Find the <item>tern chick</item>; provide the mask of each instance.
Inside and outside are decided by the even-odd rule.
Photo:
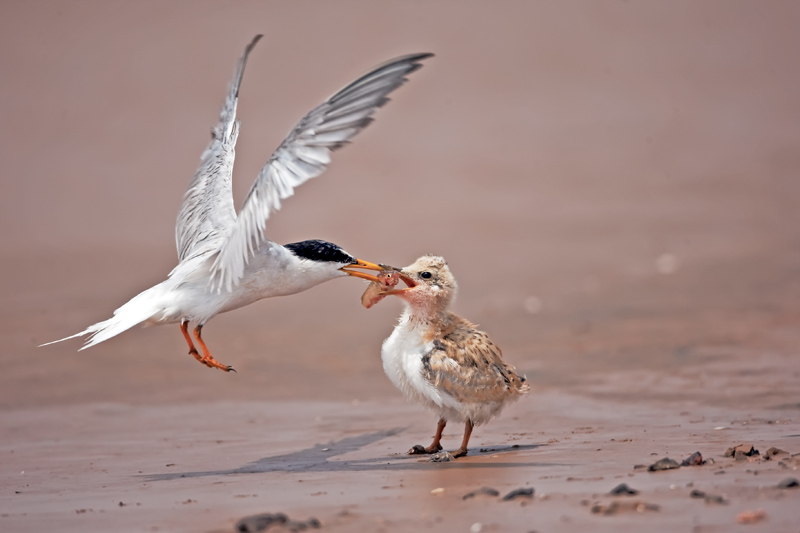
[[[467,455],[469,440],[474,426],[485,423],[499,414],[504,407],[530,390],[525,377],[518,375],[513,366],[504,362],[500,348],[475,325],[447,310],[456,295],[457,284],[445,260],[436,256],[423,256],[414,263],[398,272],[381,274],[368,288],[361,303],[369,308],[386,295],[396,295],[404,301],[405,308],[395,329],[383,343],[381,355],[385,372],[392,382],[409,398],[433,410],[439,417],[436,433],[431,446],[414,445],[408,454],[433,454],[443,449],[440,440],[447,421],[454,420],[466,423],[461,448],[451,453],[455,458]],[[408,288],[397,289],[398,277]]]

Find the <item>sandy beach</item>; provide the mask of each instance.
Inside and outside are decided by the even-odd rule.
[[[0,532],[234,532],[241,518],[283,512],[292,522],[268,531],[287,531],[314,517],[325,531],[419,532],[750,531],[798,532],[800,488],[778,488],[786,479],[800,479],[800,67],[800,4],[789,2],[319,2],[291,3],[151,2],[6,2],[0,9],[0,112],[1,336],[4,346],[0,398]],[[448,464],[404,454],[411,445],[430,441],[435,415],[405,401],[382,372],[379,346],[395,325],[402,304],[389,298],[368,311],[359,304],[364,281],[338,279],[296,296],[266,300],[212,319],[203,334],[218,361],[236,367],[236,375],[208,369],[189,356],[178,326],[132,330],[83,352],[78,340],[36,348],[104,319],[135,294],[163,280],[176,262],[173,228],[178,207],[216,119],[232,70],[245,45],[259,32],[266,36],[251,55],[240,96],[234,194],[238,206],[273,149],[306,112],[373,65],[408,52],[436,53],[376,116],[376,122],[338,153],[326,174],[302,186],[266,226],[269,238],[284,243],[320,237],[366,260],[404,266],[427,252],[445,256],[461,288],[453,310],[481,325],[531,384],[532,393],[473,434],[469,456]],[[696,451],[707,463],[656,472],[646,467],[665,457],[681,462]],[[462,430],[457,423],[445,430],[444,447],[457,448]],[[726,449],[750,443],[760,454],[725,458]],[[621,482],[638,492],[634,496],[609,495]],[[534,489],[532,497],[502,498],[518,488]],[[463,498],[483,486],[498,492]]]

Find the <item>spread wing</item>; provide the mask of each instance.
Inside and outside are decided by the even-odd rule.
[[[519,376],[512,365],[503,362],[501,349],[492,342],[486,333],[478,330],[467,321],[459,319],[463,321],[442,339],[434,341],[434,348],[423,357],[423,376],[438,388],[443,390],[460,402],[486,402],[499,401],[507,397],[528,392],[529,387],[524,377]]]
[[[212,140],[201,156],[201,163],[186,192],[178,216],[176,226],[176,242],[180,262],[194,256],[219,250],[225,236],[236,221],[236,213],[233,203],[231,179],[235,155],[235,146],[239,129],[239,122],[236,118],[236,113],[239,89],[249,53],[263,35],[257,35],[247,46],[237,66],[224,104],[220,113],[219,123],[212,131]]]
[[[254,253],[265,240],[263,233],[267,220],[272,212],[279,209],[282,201],[294,194],[294,188],[324,172],[330,161],[331,152],[342,146],[369,124],[375,111],[389,101],[388,95],[406,81],[406,76],[421,67],[420,62],[433,54],[424,53],[405,56],[390,61],[374,69],[345,87],[309,113],[299,122],[270,158],[248,193],[237,220],[224,241],[212,267],[211,290],[229,290],[240,281],[246,265]]]

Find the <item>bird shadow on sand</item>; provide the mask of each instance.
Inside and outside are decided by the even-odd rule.
[[[476,447],[467,458],[445,463],[428,463],[424,456],[416,456],[397,455],[358,459],[334,460],[335,457],[356,451],[375,442],[401,433],[405,428],[394,428],[386,430],[349,437],[286,454],[261,458],[234,469],[168,473],[164,474],[151,474],[143,476],[149,481],[163,481],[187,478],[280,472],[327,472],[383,470],[392,471],[405,471],[450,468],[482,469],[487,468],[524,468],[561,465],[554,463],[520,462],[471,462],[469,458],[533,450],[546,444]],[[478,450],[486,450],[483,454]]]

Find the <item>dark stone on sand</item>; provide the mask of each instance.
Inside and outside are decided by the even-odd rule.
[[[676,461],[670,458],[665,457],[659,460],[652,464],[648,467],[648,471],[657,471],[673,469],[679,468],[680,466]]]
[[[752,444],[748,443],[745,443],[732,447],[727,450],[724,455],[726,457],[732,457],[738,460],[744,460],[748,457],[759,455],[759,451],[754,448]]]
[[[794,478],[786,478],[777,484],[777,487],[783,489],[792,488],[796,488],[800,486],[800,481]]]
[[[240,533],[252,533],[265,531],[273,525],[280,524],[284,524],[288,521],[288,517],[282,513],[264,513],[266,514],[255,515],[243,518],[236,525],[236,531]]]
[[[765,453],[764,455],[765,459],[770,459],[775,456],[780,455],[788,455],[788,452],[782,450],[775,447],[770,447]]]
[[[464,500],[478,496],[484,495],[486,496],[495,497],[499,496],[499,492],[492,488],[485,486],[473,491],[466,494],[461,498]]]
[[[504,501],[508,501],[513,500],[517,498],[532,498],[534,493],[534,488],[520,488],[512,491],[507,494],[502,498]]]
[[[656,504],[652,504],[645,502],[638,501],[626,502],[614,501],[606,505],[604,502],[597,502],[593,504],[590,510],[595,514],[612,515],[623,512],[631,512],[642,513],[648,511],[660,511],[660,506]]]
[[[679,466],[695,466],[704,464],[703,457],[699,451],[695,452],[681,462]]]
[[[266,514],[255,515],[243,518],[236,524],[236,531],[239,533],[251,533],[262,532],[267,530],[274,525],[281,526],[281,530],[286,530],[295,533],[309,529],[317,529],[321,527],[320,521],[315,518],[310,518],[306,521],[298,521],[290,520],[284,513],[264,513]]]
[[[728,502],[721,496],[717,495],[708,494],[700,490],[695,489],[690,492],[690,497],[693,498],[704,499],[705,503],[709,503],[727,505]]]
[[[704,499],[706,503],[719,504],[723,505],[727,505],[729,503],[720,495],[715,495],[707,494]]]
[[[629,496],[637,495],[640,491],[630,488],[627,484],[623,483],[612,489],[609,493],[611,495],[631,495]]]
[[[409,455],[424,455],[428,453],[422,445],[418,444],[416,444],[406,453]]]

